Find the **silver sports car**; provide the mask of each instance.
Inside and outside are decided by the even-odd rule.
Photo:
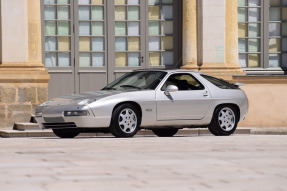
[[[212,134],[224,136],[232,134],[236,129],[238,122],[244,119],[248,110],[248,100],[244,92],[238,86],[241,84],[232,84],[220,79],[201,73],[195,72],[188,70],[153,70],[137,70],[126,74],[105,87],[100,91],[69,95],[53,99],[44,103],[37,107],[35,115],[37,121],[43,129],[52,129],[57,136],[63,138],[72,138],[83,132],[100,132],[111,133],[116,137],[132,137],[141,129],[150,129],[158,136],[174,136],[180,128],[208,127]]]

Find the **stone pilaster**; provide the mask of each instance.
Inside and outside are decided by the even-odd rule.
[[[182,41],[183,46],[182,49],[183,53],[182,58],[183,64],[182,69],[191,69],[196,70],[198,69],[197,62],[197,0],[183,0],[183,43]]]
[[[0,75],[0,128],[7,127],[12,128],[14,122],[28,122],[34,110],[35,106],[48,99],[48,86],[49,76],[48,72],[44,67],[42,63],[41,46],[41,27],[40,4],[40,0],[10,0],[8,1],[1,1],[1,52]]]

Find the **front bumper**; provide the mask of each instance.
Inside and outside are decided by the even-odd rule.
[[[98,128],[109,127],[111,117],[109,116],[94,116],[92,109],[87,106],[42,106],[44,107],[39,107],[35,110],[38,112],[42,112],[42,117],[35,117],[37,122],[40,126],[43,129],[64,128]],[[81,110],[88,110],[90,114],[89,116],[65,116],[63,115],[64,111],[79,111]]]

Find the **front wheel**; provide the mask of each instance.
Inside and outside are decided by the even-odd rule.
[[[123,104],[119,106],[113,111],[110,128],[110,132],[116,137],[133,137],[137,132],[138,131],[141,119],[138,109],[134,106],[130,104]]]
[[[209,126],[208,127],[211,133],[217,136],[227,136],[232,134],[236,130],[238,121],[238,115],[234,107],[229,105],[227,106],[219,106],[215,111],[211,122]]]
[[[52,129],[55,135],[61,138],[73,138],[79,135],[80,133],[79,129],[75,128],[68,128],[66,129]]]
[[[170,128],[166,129],[162,128],[164,129],[154,129],[152,130],[154,134],[158,136],[159,137],[171,137],[175,135],[178,131],[178,129],[174,128]]]

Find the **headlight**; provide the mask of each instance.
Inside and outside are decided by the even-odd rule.
[[[97,100],[93,99],[87,99],[85,100],[84,100],[78,103],[77,105],[87,105],[94,102],[95,101]]]
[[[81,110],[83,111],[64,111],[64,116],[89,116],[89,114],[90,116],[89,111],[85,110]]]
[[[35,117],[42,117],[43,113],[41,112],[35,112]]]

